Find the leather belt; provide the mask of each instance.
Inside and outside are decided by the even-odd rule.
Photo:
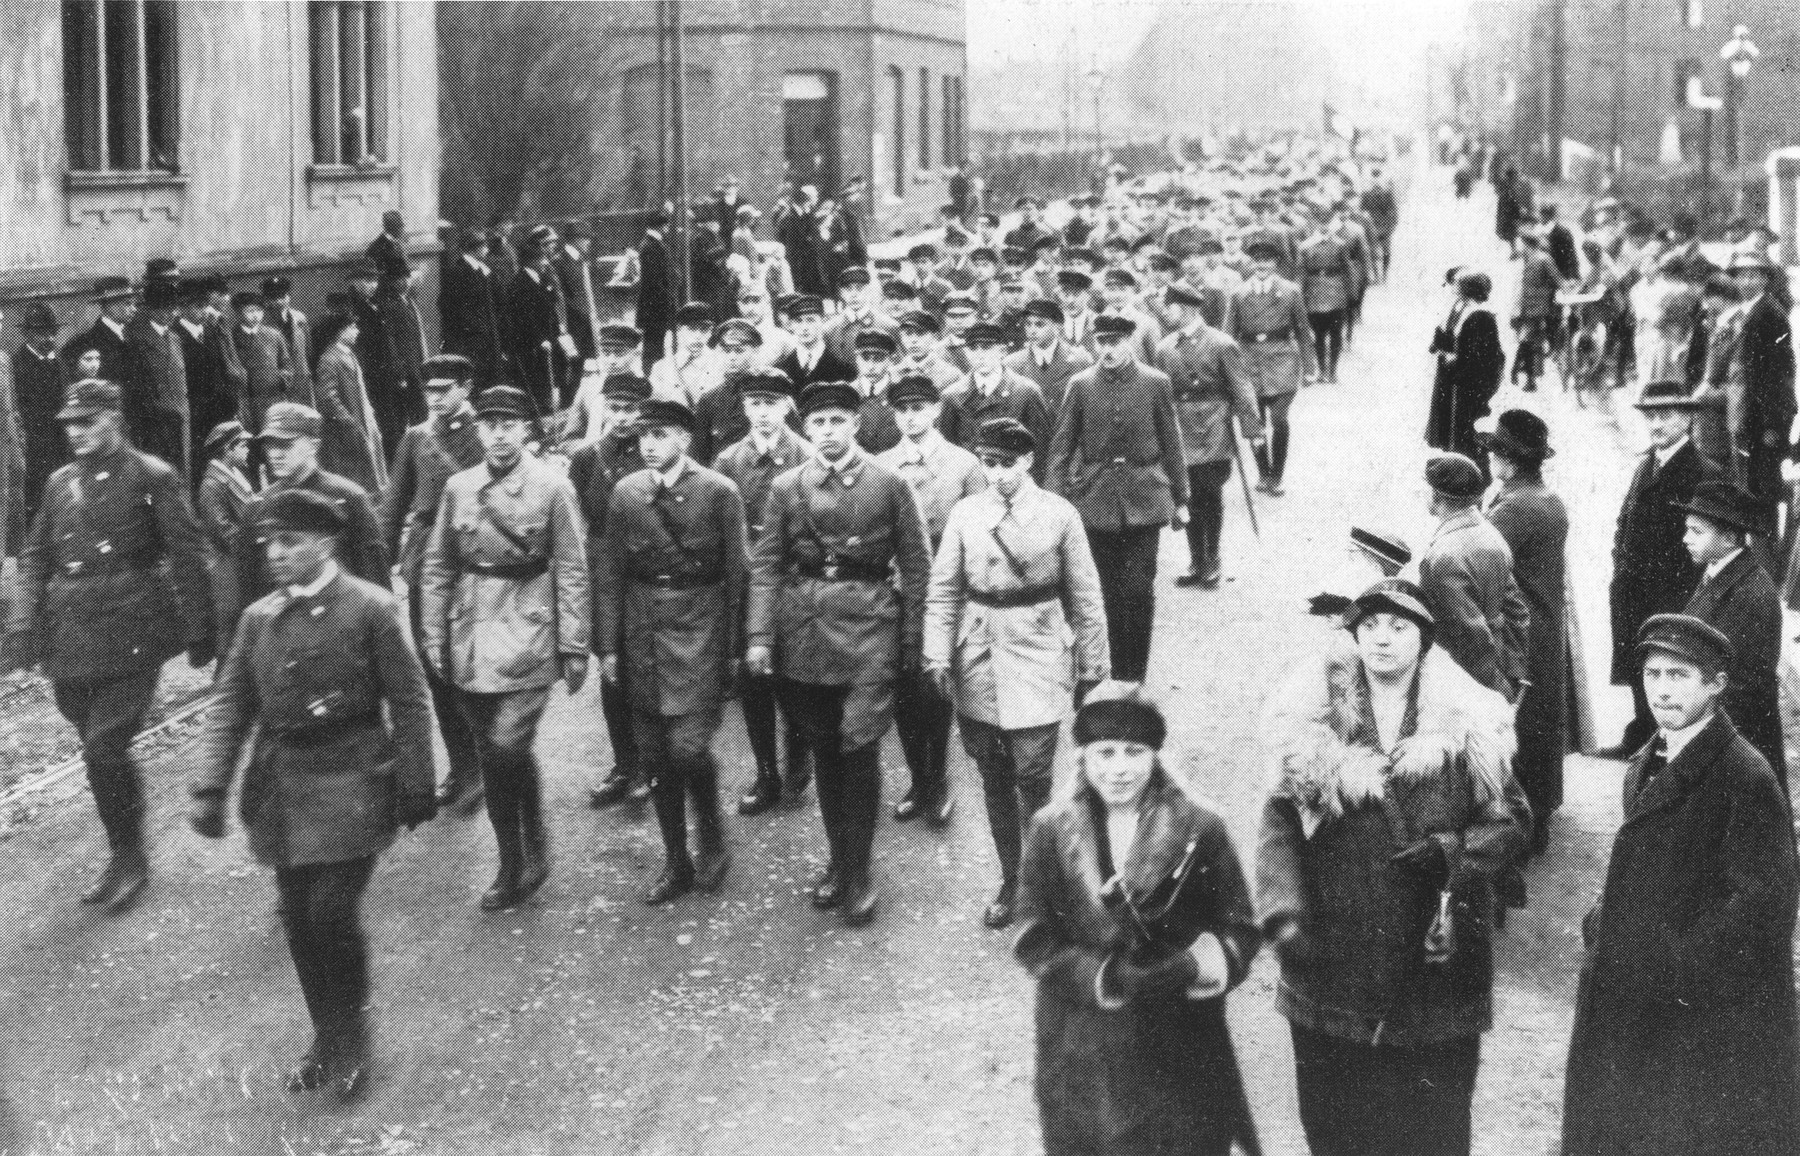
[[[789,573],[797,576],[826,581],[855,581],[885,583],[889,581],[892,572],[888,566],[847,559],[835,559],[817,563],[795,562],[790,568]]]
[[[706,574],[665,574],[643,575],[634,574],[629,576],[629,581],[635,584],[665,590],[689,590],[705,588],[720,585],[724,581],[721,576]]]
[[[529,580],[547,574],[549,566],[548,559],[516,563],[489,563],[463,562],[461,568],[466,572],[482,576],[510,580]]]
[[[291,747],[304,748],[321,746],[343,737],[355,731],[366,729],[379,724],[381,717],[379,710],[371,710],[352,715],[276,729],[273,735],[277,740]]]
[[[1005,609],[1032,606],[1059,600],[1061,595],[1060,587],[1052,585],[1040,585],[1009,590],[999,591],[968,590],[967,596],[970,601],[993,609]]]

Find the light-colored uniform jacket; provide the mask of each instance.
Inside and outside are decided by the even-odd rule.
[[[422,650],[425,661],[461,689],[476,693],[504,693],[548,686],[560,676],[559,657],[587,655],[590,641],[590,595],[583,520],[572,485],[556,469],[527,455],[506,476],[495,481],[485,462],[453,476],[448,482],[426,550],[422,571]]]
[[[1103,681],[1110,673],[1110,655],[1099,579],[1079,514],[1069,502],[1028,482],[1015,495],[1010,512],[997,491],[990,489],[965,499],[952,510],[932,570],[926,605],[923,657],[926,664],[950,666],[955,677],[957,710],[965,717],[1004,729],[1016,730],[1058,723],[1069,714],[1076,680]],[[1001,594],[1039,587],[1057,588],[1061,595],[1030,605],[995,608],[969,598],[970,590]],[[997,533],[1018,563],[1017,569],[993,536]]]

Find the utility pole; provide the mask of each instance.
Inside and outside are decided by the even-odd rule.
[[[655,9],[657,28],[657,145],[655,197],[657,208],[667,199],[668,180],[669,80],[667,67],[668,45],[667,33],[669,0],[656,0]]]
[[[1566,0],[1548,0],[1550,8],[1549,71],[1547,87],[1545,121],[1547,176],[1552,181],[1562,181],[1562,149],[1566,96]]]
[[[673,254],[680,302],[689,300],[691,286],[690,237],[692,225],[689,212],[688,161],[685,104],[685,67],[683,26],[679,0],[668,0],[671,73],[671,146],[674,169],[675,203],[672,218],[675,242]]]
[[[1624,166],[1623,161],[1622,127],[1626,88],[1629,46],[1629,0],[1617,0],[1617,39],[1614,53],[1613,88],[1609,124],[1609,168],[1615,177],[1621,174]]]

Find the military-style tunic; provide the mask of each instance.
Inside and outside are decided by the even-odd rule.
[[[421,568],[423,636],[420,647],[429,663],[465,692],[489,695],[547,687],[561,677],[560,657],[586,656],[590,642],[590,596],[583,521],[571,483],[552,467],[525,454],[508,474],[496,480],[485,462],[452,477],[448,482]]]
[[[768,497],[776,477],[806,462],[812,455],[812,446],[801,435],[784,426],[780,429],[769,453],[761,452],[748,435],[722,452],[712,466],[737,486],[744,504],[749,538],[753,544],[762,534],[766,521]]]
[[[202,535],[188,499],[186,479],[162,460],[125,445],[105,457],[77,459],[53,472],[19,556],[19,572],[7,632],[35,631],[45,675],[54,681],[97,682],[160,668],[169,657],[213,638],[214,626]]]
[[[656,472],[644,468],[622,480],[612,493],[596,571],[596,650],[604,657],[617,655],[625,668],[622,679],[634,711],[666,717],[712,712],[715,719],[730,686],[730,663],[743,654],[742,616],[748,577],[748,550],[743,503],[735,485],[723,475],[684,458],[677,479],[667,486]]]
[[[1240,345],[1246,370],[1260,399],[1298,391],[1303,373],[1311,364],[1313,342],[1306,308],[1299,290],[1293,283],[1274,277],[1266,286],[1251,277],[1232,298],[1224,331]]]
[[[984,392],[971,373],[966,374],[943,392],[939,429],[952,444],[968,449],[974,446],[982,423],[1001,418],[1017,420],[1032,432],[1040,449],[1034,459],[1033,476],[1042,479],[1047,455],[1043,452],[1048,446],[1055,427],[1055,417],[1038,386],[1030,379],[1002,367],[997,382]]]
[[[481,462],[483,454],[472,409],[466,405],[457,412],[436,416],[406,429],[395,452],[389,484],[383,494],[380,510],[382,540],[389,554],[397,559],[402,578],[410,586],[416,586],[425,548],[448,478]]]
[[[876,460],[896,471],[911,486],[934,553],[952,508],[964,498],[987,488],[986,476],[974,454],[949,442],[933,429],[918,447],[905,441],[877,455]]]
[[[1238,343],[1205,323],[1169,335],[1159,344],[1156,365],[1170,377],[1187,465],[1234,460],[1235,439],[1230,420],[1234,413],[1244,430],[1258,430],[1260,423],[1256,399],[1245,373]]]
[[[1089,533],[1170,524],[1176,507],[1188,502],[1185,460],[1170,378],[1159,370],[1134,363],[1116,370],[1098,366],[1074,376],[1049,453],[1047,486],[1075,504]]]
[[[433,712],[421,668],[390,592],[340,572],[315,593],[297,595],[283,588],[246,609],[200,741],[196,793],[225,792],[234,776],[240,745],[254,723],[259,727],[241,794],[240,809],[253,855],[269,866],[284,868],[359,859],[381,851],[392,843],[401,798],[430,798],[435,786],[431,733]]]

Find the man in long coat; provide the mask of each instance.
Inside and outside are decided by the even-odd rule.
[[[178,286],[161,278],[146,285],[144,308],[127,324],[124,390],[124,416],[138,447],[163,459],[192,482],[194,476],[189,470],[190,438],[186,370],[181,339],[173,327],[178,297]]]
[[[1633,686],[1634,716],[1617,745],[1595,752],[1599,757],[1627,759],[1649,739],[1655,725],[1637,677],[1633,642],[1644,622],[1654,614],[1681,612],[1693,592],[1699,573],[1682,543],[1686,517],[1674,504],[1687,501],[1709,472],[1689,436],[1692,404],[1680,383],[1652,382],[1643,387],[1637,407],[1644,412],[1651,446],[1635,474],[1621,508],[1614,544],[1610,602],[1612,647],[1611,684]]]
[[[1553,453],[1544,421],[1527,410],[1510,410],[1499,415],[1494,433],[1482,435],[1482,444],[1490,451],[1500,486],[1490,499],[1486,516],[1512,551],[1513,577],[1529,610],[1530,627],[1525,656],[1525,684],[1514,721],[1518,744],[1513,770],[1530,803],[1534,821],[1531,848],[1540,855],[1547,845],[1549,816],[1562,805],[1567,702],[1566,550],[1569,522],[1564,502],[1542,483],[1541,463]]]
[[[1481,515],[1478,504],[1485,486],[1478,466],[1470,459],[1454,454],[1436,457],[1427,466],[1425,479],[1431,490],[1431,510],[1440,522],[1419,564],[1419,584],[1436,621],[1435,641],[1476,681],[1513,701],[1526,672],[1524,657],[1530,626],[1529,611],[1513,577],[1513,558],[1504,537]]]
[[[22,322],[25,338],[13,358],[14,391],[22,439],[25,471],[22,481],[22,525],[27,525],[35,514],[51,473],[69,458],[67,443],[56,420],[66,384],[65,367],[57,354],[56,335],[62,325],[51,306],[36,301],[26,307]]]
[[[1773,301],[1767,289],[1773,271],[1763,254],[1748,251],[1734,256],[1730,267],[1744,304],[1737,349],[1736,379],[1741,382],[1742,400],[1738,428],[1733,431],[1741,457],[1738,463],[1746,489],[1773,507],[1788,497],[1780,469],[1789,456],[1789,439],[1796,412],[1796,367],[1792,329],[1787,309]],[[1775,557],[1772,571],[1779,574],[1781,558]]]
[[[659,208],[649,215],[644,236],[638,248],[639,279],[634,322],[643,335],[643,369],[646,375],[667,352],[666,342],[679,301],[674,265],[663,234],[669,223],[669,213]]]
[[[1797,889],[1794,842],[1788,809],[1769,767],[1718,706],[1728,684],[1731,644],[1719,631],[1684,615],[1658,615],[1646,623],[1637,648],[1660,732],[1658,744],[1641,752],[1625,774],[1623,824],[1615,836],[1601,900],[1582,923],[1587,956],[1582,970],[1565,1084],[1562,1152],[1567,1156],[1759,1156],[1791,1150],[1800,1131],[1800,1061],[1792,949]]]
[[[444,352],[469,358],[480,381],[493,381],[502,362],[500,291],[495,271],[481,259],[486,233],[479,228],[465,228],[459,232],[459,253],[445,266],[438,298]]]
[[[100,312],[88,330],[64,345],[64,352],[69,362],[69,377],[72,382],[82,376],[74,372],[75,361],[83,351],[91,348],[99,351],[102,360],[97,377],[124,386],[127,367],[125,330],[136,309],[135,296],[128,278],[115,276],[99,277],[95,284],[93,300]]]
[[[1431,348],[1437,359],[1425,439],[1427,446],[1481,460],[1481,450],[1473,423],[1489,412],[1489,403],[1499,387],[1506,363],[1497,320],[1486,304],[1492,286],[1487,274],[1456,269],[1454,279],[1458,296],[1444,324],[1434,334]]]

